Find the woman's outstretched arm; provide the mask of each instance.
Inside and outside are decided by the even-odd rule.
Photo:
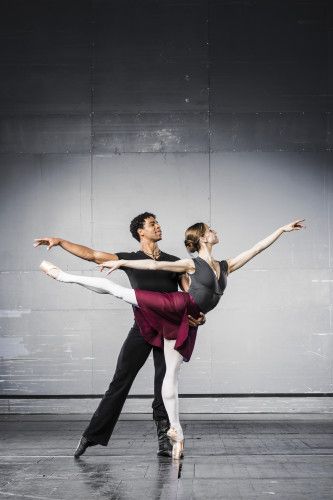
[[[121,260],[113,261],[113,260],[104,262],[99,265],[101,272],[104,268],[108,268],[111,270],[106,274],[109,274],[117,269],[121,267],[126,267],[135,269],[146,270],[159,270],[177,272],[183,273],[186,272],[194,272],[195,270],[194,264],[192,259],[186,259],[178,260],[173,262],[165,261],[157,261],[150,259],[144,259],[142,260]]]
[[[254,257],[270,246],[272,244],[285,232],[288,232],[302,229],[304,226],[301,224],[305,219],[301,220],[297,220],[291,223],[281,227],[265,238],[257,243],[250,249],[243,252],[237,256],[231,259],[227,259],[228,265],[228,272],[230,273],[238,269],[243,266]]]

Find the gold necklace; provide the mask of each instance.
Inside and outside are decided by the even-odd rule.
[[[150,257],[154,260],[158,259],[159,258],[161,253],[160,249],[157,249],[157,251],[154,255],[154,252],[152,253],[147,252],[143,250],[142,250],[146,255]]]

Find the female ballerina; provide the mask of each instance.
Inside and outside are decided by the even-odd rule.
[[[185,246],[190,253],[198,252],[198,257],[184,259],[172,262],[149,260],[112,260],[99,265],[100,269],[109,268],[108,274],[119,268],[125,267],[155,271],[170,271],[189,274],[189,289],[184,292],[158,292],[127,288],[119,285],[106,278],[85,277],[68,274],[49,262],[43,261],[39,267],[47,274],[60,282],[79,284],[94,292],[113,295],[134,306],[135,319],[145,340],[151,344],[164,349],[166,372],[162,387],[162,396],[171,426],[167,434],[173,447],[172,452],[173,458],[178,459],[183,456],[184,446],[184,437],[179,418],[178,385],[179,370],[183,361],[189,361],[195,344],[197,327],[190,327],[187,319],[189,314],[197,318],[201,312],[205,314],[217,306],[227,284],[227,275],[243,266],[250,260],[277,240],[283,233],[302,229],[304,219],[295,221],[280,228],[248,250],[231,259],[218,261],[212,257],[212,247],[219,242],[216,232],[204,223],[197,223],[188,228],[185,233]]]

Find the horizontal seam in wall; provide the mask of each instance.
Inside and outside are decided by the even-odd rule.
[[[261,397],[266,398],[270,397],[283,398],[291,398],[295,397],[299,398],[304,397],[310,398],[315,397],[333,397],[333,393],[321,393],[253,393],[255,394],[247,393],[212,394],[180,394],[179,398],[187,399],[192,398],[259,398]],[[59,394],[55,395],[12,395],[5,395],[0,395],[0,399],[74,399],[95,399],[103,397],[103,394],[67,394],[63,395]],[[138,394],[134,395],[128,395],[127,399],[150,399],[154,397],[153,394],[146,395],[142,394]]]

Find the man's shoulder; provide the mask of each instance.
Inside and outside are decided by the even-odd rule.
[[[115,255],[117,255],[119,259],[130,260],[135,260],[140,259],[145,257],[145,255],[140,251],[133,251],[131,252],[115,252]]]
[[[170,261],[176,261],[181,259],[177,256],[172,255],[162,251],[161,252],[159,260]]]

